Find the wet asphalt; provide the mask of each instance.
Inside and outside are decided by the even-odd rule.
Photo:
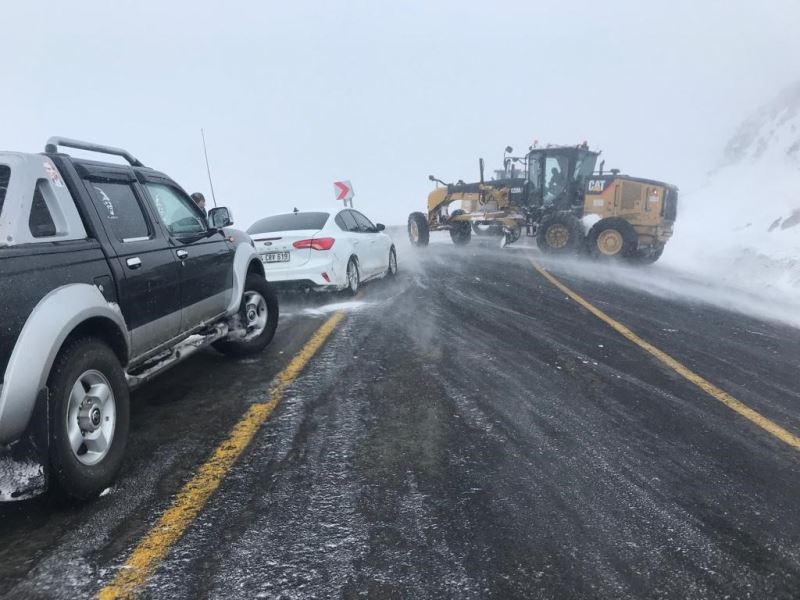
[[[421,252],[399,241],[399,277],[373,282],[355,302],[336,296],[283,295],[281,320],[274,343],[259,357],[233,361],[209,349],[132,395],[132,428],[126,462],[117,484],[105,496],[84,505],[61,505],[47,498],[0,507],[0,595],[9,598],[71,598],[92,596],[113,577],[139,539],[252,403],[263,400],[271,380],[334,309],[344,310],[347,317],[302,374],[211,499],[139,594],[146,598],[790,598],[800,597],[800,453],[719,403],[598,320],[535,272],[529,260],[532,250],[475,243],[463,248],[436,243]],[[800,435],[800,329],[724,310],[693,294],[663,293],[663,285],[682,289],[676,277],[653,268],[651,281],[631,286],[627,272],[587,265],[546,262],[547,268],[569,287],[650,342],[763,415]]]

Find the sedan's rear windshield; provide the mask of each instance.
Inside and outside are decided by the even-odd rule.
[[[10,178],[10,168],[5,165],[0,165],[0,213],[2,213],[5,198]]]
[[[323,228],[329,216],[329,213],[323,212],[298,212],[267,217],[256,222],[248,228],[247,233],[251,235],[279,231],[304,230],[318,230]]]

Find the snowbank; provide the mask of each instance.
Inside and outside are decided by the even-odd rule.
[[[800,213],[800,171],[792,173],[777,173],[762,169],[740,169],[729,167],[719,171],[707,186],[683,199],[674,237],[669,243],[662,259],[663,263],[678,269],[752,291],[762,290],[800,297],[800,225],[796,222]]]
[[[745,122],[727,146],[723,166],[712,173],[704,187],[681,197],[674,237],[667,246],[662,260],[665,265],[738,289],[786,301],[797,301],[800,307],[800,83],[787,90]]]

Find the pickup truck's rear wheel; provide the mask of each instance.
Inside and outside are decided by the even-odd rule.
[[[123,370],[116,355],[108,345],[95,338],[86,337],[72,340],[59,352],[48,380],[50,411],[50,444],[51,482],[56,491],[75,499],[87,499],[97,495],[112,482],[121,465],[129,429],[129,393]]]
[[[279,312],[279,304],[276,294],[263,276],[256,273],[249,273],[246,279],[245,287],[238,315],[241,327],[228,338],[214,343],[214,347],[220,352],[233,356],[245,356],[262,351],[271,342],[277,327]]]

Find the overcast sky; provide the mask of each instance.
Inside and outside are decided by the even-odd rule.
[[[352,179],[356,192],[355,204],[376,221],[401,224],[411,210],[424,210],[429,172],[447,180],[477,180],[477,158],[484,155],[489,169],[499,166],[506,144],[521,151],[534,141],[570,144],[586,141],[603,152],[607,168],[618,167],[631,174],[667,180],[689,191],[716,162],[730,133],[747,114],[800,77],[799,0],[740,1],[736,0],[606,1],[437,2],[311,2],[97,1],[63,2],[4,2],[0,40],[3,53],[1,149],[40,151],[49,135],[69,136],[126,147],[146,164],[167,172],[189,191],[209,192],[199,131],[205,128],[218,204],[230,206],[242,229],[261,216],[303,207],[335,206],[332,181]]]

